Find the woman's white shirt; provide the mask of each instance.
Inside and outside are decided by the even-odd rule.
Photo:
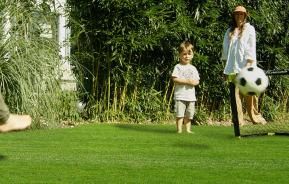
[[[239,38],[237,34],[234,34],[231,39],[229,38],[230,28],[226,31],[223,42],[222,60],[227,60],[226,65],[224,70],[224,74],[228,74],[227,75],[239,73],[242,68],[246,65],[248,59],[252,60],[254,61],[253,65],[256,65],[256,37],[255,28],[251,25],[249,23],[245,23],[243,32],[241,38]]]

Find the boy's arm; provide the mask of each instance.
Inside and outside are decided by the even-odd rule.
[[[172,77],[172,80],[175,82],[173,83],[185,85],[196,86],[199,84],[199,80],[187,79],[183,79],[175,77]]]

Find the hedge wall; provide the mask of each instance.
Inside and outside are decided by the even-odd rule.
[[[92,0],[68,0],[68,8],[70,15],[70,25],[72,29],[72,61],[75,65],[75,71],[79,80],[80,97],[88,104],[87,113],[88,118],[95,118],[101,121],[120,121],[127,120],[136,122],[147,121],[157,122],[171,118],[172,106],[172,90],[173,86],[170,80],[170,74],[174,66],[178,61],[176,49],[182,40],[190,40],[195,44],[197,52],[192,62],[198,69],[201,76],[201,83],[197,89],[198,102],[196,120],[205,123],[208,119],[219,120],[227,120],[230,115],[228,89],[222,78],[222,73],[224,66],[220,59],[223,35],[231,19],[231,12],[235,6],[241,4],[245,6],[250,13],[249,22],[255,26],[257,33],[257,58],[264,69],[289,69],[289,46],[288,33],[289,8],[287,0],[252,1],[248,0],[192,0],[188,1],[182,0]],[[274,120],[277,112],[288,112],[289,81],[287,76],[271,77],[271,83],[263,101],[263,109],[267,118]]]

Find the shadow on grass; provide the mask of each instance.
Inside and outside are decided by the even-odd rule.
[[[7,157],[3,155],[0,155],[0,161],[7,159]]]
[[[176,134],[176,131],[172,129],[163,128],[158,126],[159,127],[153,126],[137,125],[131,124],[133,125],[127,124],[116,124],[115,126],[119,128],[130,130],[136,131],[147,132],[161,133],[166,134]]]

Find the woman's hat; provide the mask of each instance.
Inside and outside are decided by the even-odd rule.
[[[245,8],[246,7],[241,6],[237,6],[234,11],[234,13],[237,12],[242,12],[246,14],[247,14],[247,12]]]

